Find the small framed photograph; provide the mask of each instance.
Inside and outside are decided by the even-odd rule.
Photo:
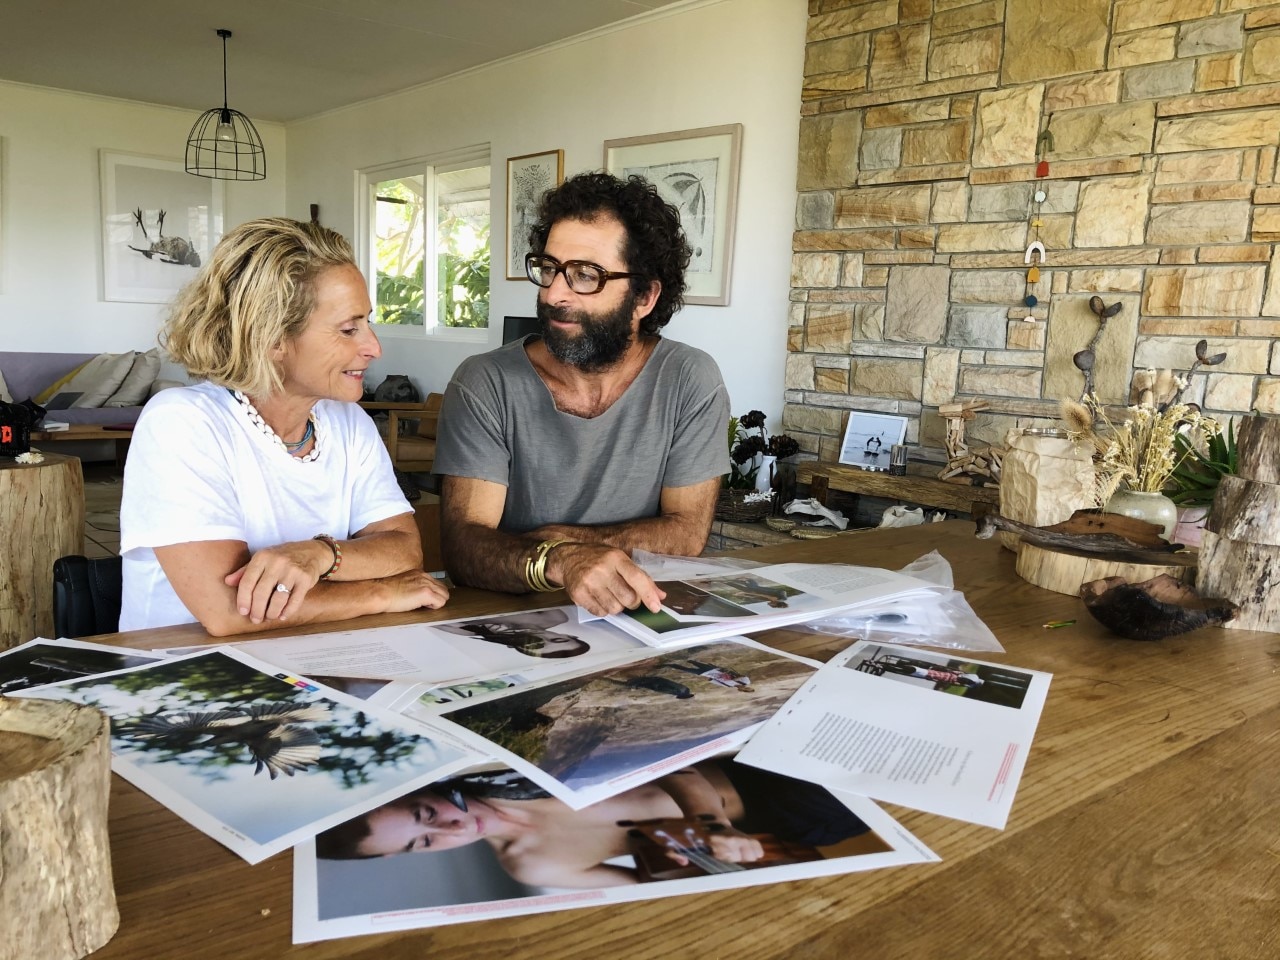
[[[903,442],[908,421],[905,417],[851,411],[841,447],[839,463],[877,472],[888,472],[892,447]]]
[[[223,232],[223,181],[186,174],[182,161],[104,151],[100,151],[103,273],[103,300],[111,301],[166,303],[195,276]]]
[[[524,155],[507,159],[507,197],[506,280],[526,279],[525,258],[529,251],[529,233],[537,218],[537,211],[543,195],[563,181],[563,149]]]
[[[693,254],[686,275],[685,303],[728,306],[742,134],[741,123],[660,134],[604,141],[605,170],[621,178],[639,174],[654,184],[663,198],[676,207]]]

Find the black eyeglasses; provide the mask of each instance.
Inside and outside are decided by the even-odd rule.
[[[608,281],[619,278],[629,278],[641,276],[635,273],[610,271],[597,264],[588,261],[572,260],[561,262],[550,256],[529,253],[525,259],[527,277],[542,288],[551,288],[557,274],[563,274],[570,289],[577,294],[594,294],[600,292]]]

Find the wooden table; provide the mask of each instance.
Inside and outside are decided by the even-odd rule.
[[[43,463],[23,465],[10,458],[0,458],[0,651],[39,636],[53,636],[53,562],[61,556],[82,553],[85,508],[82,467],[78,458],[45,453]]]
[[[30,438],[33,443],[44,444],[69,441],[94,442],[110,440],[114,441],[116,467],[123,468],[133,431],[131,427],[116,427],[92,424],[72,424],[66,430],[54,431],[32,431]]]
[[[1280,635],[1211,629],[1153,644],[1108,636],[1076,599],[1033,588],[1013,574],[1013,556],[992,541],[975,541],[968,522],[947,522],[756,550],[751,559],[865,562],[896,568],[935,548],[951,561],[958,586],[1009,651],[990,658],[1055,674],[1007,830],[999,831],[887,805],[890,811],[943,858],[943,862],[823,879],[290,947],[291,854],[251,867],[116,777],[112,801],[113,860],[122,922],[116,937],[94,958],[140,960],[294,957],[376,960],[601,960],[605,958],[806,958],[1087,958],[1091,960],[1247,960],[1280,954]],[[366,625],[385,625],[560,602],[558,594],[529,600],[458,589],[446,612],[369,617]],[[760,637],[797,652],[826,657],[845,645],[816,635],[776,630]],[[109,641],[144,647],[199,640],[199,628],[181,627],[111,637]],[[1075,626],[1045,631],[1043,622],[1073,618]]]

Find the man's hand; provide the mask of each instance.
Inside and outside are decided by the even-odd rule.
[[[548,556],[547,575],[552,582],[562,584],[575,603],[597,616],[607,616],[643,605],[652,612],[658,612],[665,594],[643,570],[622,550],[598,544],[568,543],[554,548]]]

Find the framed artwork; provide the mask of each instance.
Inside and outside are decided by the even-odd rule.
[[[506,280],[526,279],[525,258],[529,250],[529,233],[537,218],[537,211],[543,195],[563,181],[563,149],[515,157],[507,159],[507,199]]]
[[[111,301],[166,303],[197,274],[199,266],[206,262],[223,229],[223,181],[186,174],[181,161],[104,151],[100,151],[103,279],[103,300]]]
[[[706,305],[728,305],[742,135],[741,123],[653,135],[604,141],[605,170],[619,177],[639,175],[654,183],[660,195],[677,208],[693,254],[687,272],[686,303]]]
[[[858,412],[850,412],[839,456],[839,463],[876,472],[888,472],[892,447],[903,442],[908,421],[906,417]]]

